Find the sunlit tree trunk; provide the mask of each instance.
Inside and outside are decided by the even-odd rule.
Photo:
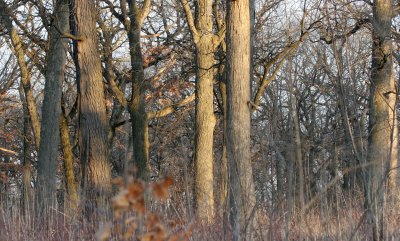
[[[392,52],[391,30],[392,14],[392,0],[375,0],[373,7],[373,18],[372,22],[373,28],[373,42],[372,55],[371,78],[370,97],[369,150],[367,159],[368,161],[368,170],[366,182],[366,206],[373,232],[373,239],[376,241],[385,239],[384,233],[384,215],[386,178],[387,172],[392,162],[397,161],[397,154],[394,158],[393,154],[397,153],[397,136],[392,135],[397,132],[395,126],[396,122],[395,107],[397,92],[395,84],[393,67]],[[396,142],[396,146],[392,145]]]
[[[218,35],[213,32],[213,0],[203,0],[197,1],[197,21],[194,20],[189,4],[186,0],[181,0],[186,14],[186,18],[196,47],[196,60],[197,64],[196,83],[196,97],[195,104],[196,108],[195,125],[195,197],[197,214],[202,221],[212,222],[215,216],[213,182],[214,178],[213,171],[214,167],[213,156],[214,128],[216,123],[216,119],[214,115],[213,98],[213,86],[215,70],[214,66],[215,62],[214,56],[216,49],[223,37],[221,35],[222,30]]]
[[[229,174],[229,194],[230,214],[229,216],[232,229],[233,240],[253,240],[254,219],[255,211],[255,192],[252,173],[250,146],[250,92],[251,49],[250,4],[250,0],[227,1],[227,73],[227,154]]]
[[[213,100],[214,61],[214,49],[212,27],[213,27],[212,16],[212,0],[200,0],[198,3],[198,16],[197,26],[199,38],[196,45],[197,50],[196,59],[197,57],[196,95],[195,106],[196,106],[195,129],[195,192],[197,215],[203,220],[212,221],[215,215],[214,207],[213,176],[213,133],[216,120],[214,115]]]

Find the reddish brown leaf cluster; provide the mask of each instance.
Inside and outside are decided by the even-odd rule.
[[[0,172],[0,182],[3,183],[7,183],[8,181],[8,177],[6,173],[1,171]]]
[[[139,181],[133,181],[120,191],[112,200],[112,204],[114,211],[115,216],[118,220],[121,216],[121,213],[125,211],[135,211],[143,215],[145,211],[144,190],[144,186],[143,182]],[[121,183],[121,180],[117,180],[113,183]]]
[[[168,225],[163,224],[158,214],[146,210],[145,199],[145,193],[152,194],[156,199],[164,200],[169,197],[169,193],[168,189],[173,185],[173,179],[168,177],[161,181],[151,183],[147,185],[143,181],[137,180],[132,180],[127,182],[127,184],[123,178],[117,178],[113,180],[113,184],[119,187],[120,191],[112,200],[112,204],[114,211],[115,218],[117,221],[113,227],[107,226],[102,227],[96,234],[97,240],[108,240],[112,233],[124,240],[131,240],[131,237],[141,241],[165,241],[188,240],[191,235],[191,229],[183,230],[177,232],[171,231],[177,229],[176,225],[180,222],[176,221],[168,221]],[[126,217],[129,215],[134,215],[132,216]],[[120,218],[125,217],[125,219]]]
[[[173,179],[169,177],[167,177],[161,182],[157,183],[153,183],[152,188],[153,192],[155,197],[161,199],[166,199],[169,197],[169,193],[168,189],[173,185]]]

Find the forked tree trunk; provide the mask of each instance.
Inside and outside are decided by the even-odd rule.
[[[216,49],[223,38],[221,32],[225,31],[223,28],[218,34],[214,34],[213,27],[213,0],[201,0],[197,1],[197,16],[196,24],[190,9],[189,4],[186,0],[181,0],[186,16],[187,21],[196,47],[196,60],[197,64],[196,83],[196,98],[195,105],[196,109],[195,126],[195,197],[197,214],[201,220],[208,223],[212,223],[215,217],[214,192],[213,188],[214,176],[213,146],[214,138],[214,129],[216,121],[213,104],[213,86],[215,70],[214,65],[215,61],[214,57]]]

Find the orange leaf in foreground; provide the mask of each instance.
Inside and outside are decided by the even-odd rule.
[[[164,179],[165,180],[159,183],[155,183],[153,186],[153,190],[154,196],[160,199],[167,199],[169,196],[168,188],[173,185],[173,179],[169,177],[168,177]]]

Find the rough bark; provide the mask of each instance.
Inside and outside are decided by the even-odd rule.
[[[217,35],[213,33],[213,0],[201,0],[197,2],[197,13],[196,25],[187,0],[181,0],[183,6],[185,11],[186,17],[196,48],[197,73],[196,74],[195,127],[196,132],[195,139],[195,197],[197,214],[201,220],[210,223],[214,220],[215,215],[214,206],[214,195],[213,184],[214,176],[213,171],[214,167],[213,154],[213,146],[214,128],[216,123],[216,119],[214,115],[213,98],[213,86],[215,70],[214,65],[215,61],[214,56],[217,47],[223,38],[221,33],[225,31],[224,27]]]
[[[47,53],[44,96],[42,111],[41,142],[39,147],[38,170],[38,197],[40,212],[44,211],[49,207],[55,205],[56,193],[56,178],[58,149],[60,140],[59,129],[61,110],[61,103],[62,85],[64,80],[64,76],[66,57],[67,40],[60,35],[57,28],[64,32],[69,31],[69,9],[67,0],[57,0],[54,12],[54,22],[50,29],[49,38],[49,48]]]
[[[250,0],[242,1],[227,1],[227,90],[227,154],[229,174],[229,186],[230,222],[232,226],[233,240],[252,240],[253,236],[255,205],[255,196],[251,162],[250,143],[250,78],[251,49],[250,34]]]
[[[213,179],[213,133],[216,120],[214,115],[213,100],[214,61],[214,53],[215,47],[213,43],[213,36],[212,29],[213,25],[212,18],[212,0],[200,0],[198,3],[199,18],[198,16],[197,26],[199,37],[196,45],[197,51],[196,57],[197,61],[196,92],[195,109],[196,107],[195,122],[195,184],[195,194],[197,214],[201,220],[211,223],[215,217],[214,204]]]
[[[392,1],[388,0],[375,0],[373,7],[373,39],[370,94],[370,121],[369,126],[370,130],[369,143],[369,150],[367,158],[368,164],[368,170],[366,182],[366,205],[373,232],[373,239],[376,241],[385,239],[383,227],[384,219],[384,202],[386,175],[392,159],[392,154],[397,152],[398,147],[393,145],[394,141],[392,140],[398,138],[392,134],[397,132],[394,125],[396,116],[395,107],[397,93],[394,78],[391,35],[392,9]]]
[[[24,121],[23,128],[24,137],[23,142],[23,153],[22,155],[23,165],[21,169],[23,186],[22,200],[24,211],[29,214],[32,209],[31,209],[33,202],[33,191],[31,186],[32,176],[32,163],[30,153],[30,146],[31,141],[30,128],[30,120],[27,103],[25,98],[23,88],[20,84],[19,91],[20,97],[22,101],[23,111],[23,117]]]
[[[76,32],[79,39],[77,43],[77,51],[78,71],[80,76],[79,83],[80,113],[79,119],[80,137],[79,141],[81,162],[83,169],[82,178],[85,195],[85,207],[88,215],[92,214],[95,208],[99,211],[106,211],[105,206],[111,190],[111,171],[108,156],[108,126],[105,102],[100,55],[98,49],[98,43],[96,27],[97,9],[93,0],[74,0],[74,12],[76,28]]]

